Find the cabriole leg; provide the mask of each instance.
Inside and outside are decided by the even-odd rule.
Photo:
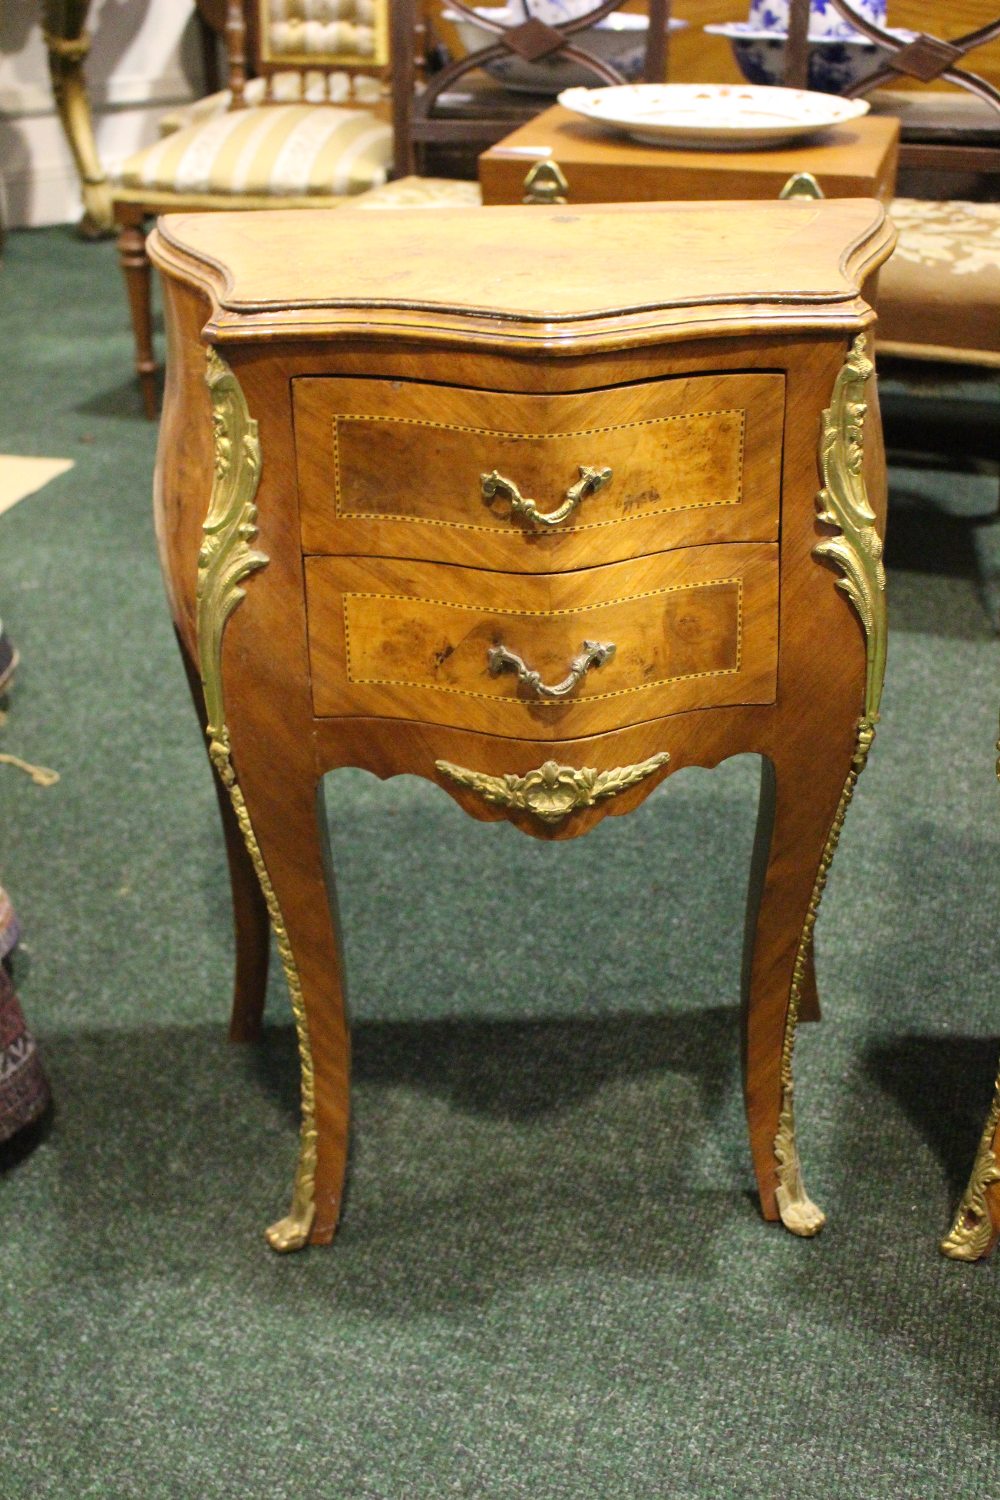
[[[296,1026],[301,1072],[301,1122],[299,1159],[289,1214],[267,1230],[268,1243],[277,1251],[297,1250],[307,1243],[326,1243],[333,1237],[342,1203],[348,1141],[350,1048],[339,937],[337,928],[322,790],[288,769],[276,782],[273,764],[263,753],[246,757],[236,778],[229,782],[237,817],[259,876],[285,970]],[[233,724],[234,737],[238,740],[238,723]]]
[[[790,1231],[805,1237],[818,1233],[826,1218],[809,1197],[802,1179],[795,1130],[792,1066],[796,1029],[808,994],[810,953],[818,908],[847,808],[873,736],[871,726],[861,726],[852,756],[830,755],[804,779],[801,762],[763,762],[760,810],[748,907],[744,972],[743,1017],[743,1080],[752,1154],[764,1218],[781,1220]]]
[[[235,972],[229,1035],[232,1042],[250,1042],[259,1040],[266,997],[270,944],[270,931],[267,907],[256,872],[235,814],[230,794],[213,765],[212,772],[224,835],[233,906],[235,949]],[[203,732],[208,722],[203,688],[197,666],[193,663],[178,634],[177,639],[196,713]]]

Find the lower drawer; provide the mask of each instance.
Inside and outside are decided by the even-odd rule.
[[[778,607],[778,546],[746,543],[680,549],[630,562],[553,575],[499,574],[447,565],[349,557],[306,557],[305,566],[313,700],[317,716],[391,716],[508,736],[557,739],[579,737],[694,708],[773,702],[776,690]]]

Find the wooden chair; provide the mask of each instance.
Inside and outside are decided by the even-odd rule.
[[[182,210],[329,206],[386,181],[392,166],[392,135],[386,103],[359,109],[360,101],[383,100],[389,76],[389,0],[225,0],[225,36],[229,75],[229,92],[197,107],[184,126],[126,160],[114,189],[114,215],[119,228],[119,253],[127,288],[136,350],[136,366],[147,416],[155,416],[157,401],[151,313],[151,268],[145,252],[145,223],[153,214]]]
[[[462,0],[449,0],[448,8],[493,33],[489,44],[454,60],[434,74],[424,68],[427,34],[420,0],[392,0],[393,121],[396,146],[395,175],[402,178],[424,170],[426,147],[453,145],[486,149],[552,101],[541,96],[512,94],[483,76],[483,68],[513,55],[529,63],[559,56],[592,72],[594,84],[627,82],[620,71],[588,50],[581,36],[585,29],[623,7],[623,0],[596,0],[586,14],[554,26],[532,19],[516,24],[487,19]],[[650,0],[643,78],[661,83],[666,75],[670,0]],[[447,100],[459,93],[470,93],[469,101],[457,107]]]

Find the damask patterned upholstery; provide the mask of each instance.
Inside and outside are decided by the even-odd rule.
[[[352,200],[345,206],[355,210],[410,208],[468,208],[482,206],[482,192],[478,182],[449,179],[430,178],[411,175],[375,188]]]
[[[936,202],[897,198],[889,210],[900,234],[895,252],[880,274],[878,348],[888,354],[1000,367],[1000,203],[950,201]]]

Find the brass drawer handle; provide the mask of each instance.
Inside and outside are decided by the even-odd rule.
[[[488,653],[490,675],[496,676],[507,670],[516,672],[519,682],[531,699],[547,701],[565,699],[571,695],[590,667],[599,667],[613,659],[616,652],[616,644],[585,641],[582,652],[571,662],[568,676],[555,686],[542,683],[539,673],[529,668],[522,658],[502,645],[491,647]]]
[[[566,520],[587,495],[595,493],[609,483],[613,476],[612,468],[580,465],[580,479],[566,493],[565,499],[557,509],[548,513],[541,512],[534,500],[523,496],[515,482],[504,477],[496,470],[481,475],[482,498],[488,503],[500,493],[510,499],[510,517],[518,517],[539,528],[557,526]]]

